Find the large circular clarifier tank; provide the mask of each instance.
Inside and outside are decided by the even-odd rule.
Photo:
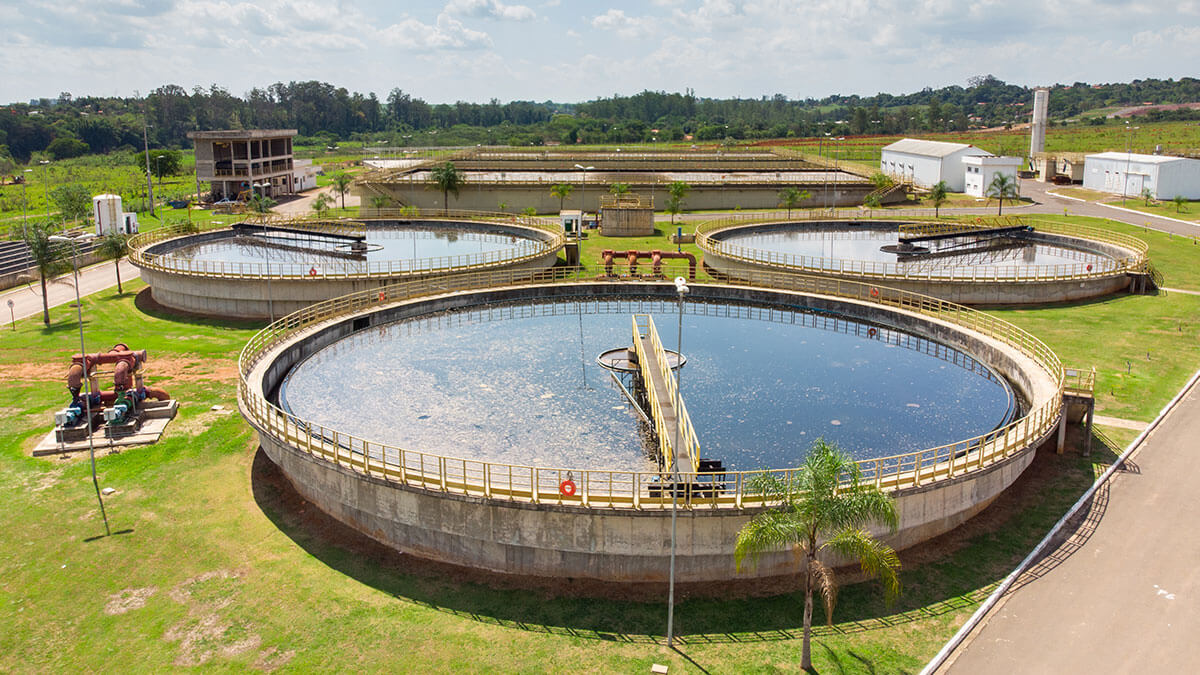
[[[553,267],[564,241],[559,223],[549,219],[511,215],[502,219],[461,217],[447,220],[393,221],[290,221],[238,224],[233,227],[195,234],[166,228],[133,238],[130,259],[138,268],[157,302],[172,309],[227,318],[277,318],[317,302],[356,291],[381,287],[402,280],[475,271],[510,271],[516,278]],[[362,242],[347,237],[347,231],[360,238]]]
[[[625,391],[637,388],[630,381],[620,385],[594,358],[599,352],[632,343],[632,314],[652,315],[664,345],[674,350],[678,342],[678,305],[655,300],[598,300],[536,302],[459,310],[377,326],[351,335],[312,355],[290,372],[279,395],[283,408],[301,418],[382,444],[486,462],[579,469],[656,470],[655,445]],[[780,469],[801,465],[812,442],[819,437],[838,444],[858,459],[902,454],[984,434],[1010,421],[1017,409],[1012,389],[1004,379],[965,352],[893,328],[801,309],[714,302],[684,303],[682,393],[705,456],[735,470]]]
[[[1035,304],[1084,299],[1122,290],[1129,285],[1131,275],[1146,273],[1146,245],[1135,238],[1094,228],[1052,222],[1009,219],[969,224],[934,222],[903,223],[862,221],[745,223],[717,221],[701,225],[697,242],[705,252],[705,264],[714,271],[741,279],[782,270],[873,282],[967,304]]]

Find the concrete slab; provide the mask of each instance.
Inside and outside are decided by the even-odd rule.
[[[92,447],[99,451],[131,446],[151,444],[158,442],[170,421],[174,418],[178,408],[178,401],[171,400],[156,408],[151,415],[144,416],[141,428],[135,433],[116,439],[110,439],[105,436],[105,430],[103,426],[96,428],[92,435]],[[53,427],[32,451],[32,456],[66,455],[89,451],[89,443],[87,439],[62,443],[57,441]]]

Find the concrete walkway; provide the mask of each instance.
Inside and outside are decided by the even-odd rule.
[[[1200,433],[1200,386],[1195,384],[1132,456],[1125,469],[1102,488],[1069,537],[1033,566],[938,672],[990,675],[1004,673],[1191,673],[1200,669],[1200,612],[1200,499],[1196,498],[1196,464]]]

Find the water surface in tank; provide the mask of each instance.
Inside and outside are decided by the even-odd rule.
[[[595,363],[599,352],[632,344],[632,313],[651,313],[667,348],[677,348],[678,305],[656,300],[585,301],[490,306],[444,313],[363,329],[321,350],[292,369],[279,393],[283,406],[301,418],[363,438],[412,450],[512,464],[551,467],[653,470],[652,450],[639,417],[609,374]],[[681,391],[698,433],[704,457],[718,458],[734,469],[782,468],[799,464],[813,440],[824,436],[861,459],[903,453],[972,437],[1003,425],[1015,412],[1012,390],[1004,380],[963,352],[892,329],[798,309],[688,302],[683,317],[683,351],[688,360],[682,371]]]

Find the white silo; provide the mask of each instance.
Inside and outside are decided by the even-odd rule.
[[[1037,88],[1034,92],[1034,98],[1032,118],[1032,126],[1029,157],[1035,157],[1037,153],[1044,152],[1046,127],[1048,115],[1048,102],[1049,90],[1045,88]]]
[[[107,194],[100,194],[92,198],[96,235],[105,235],[111,233],[124,232],[124,219],[122,199],[119,195]]]

